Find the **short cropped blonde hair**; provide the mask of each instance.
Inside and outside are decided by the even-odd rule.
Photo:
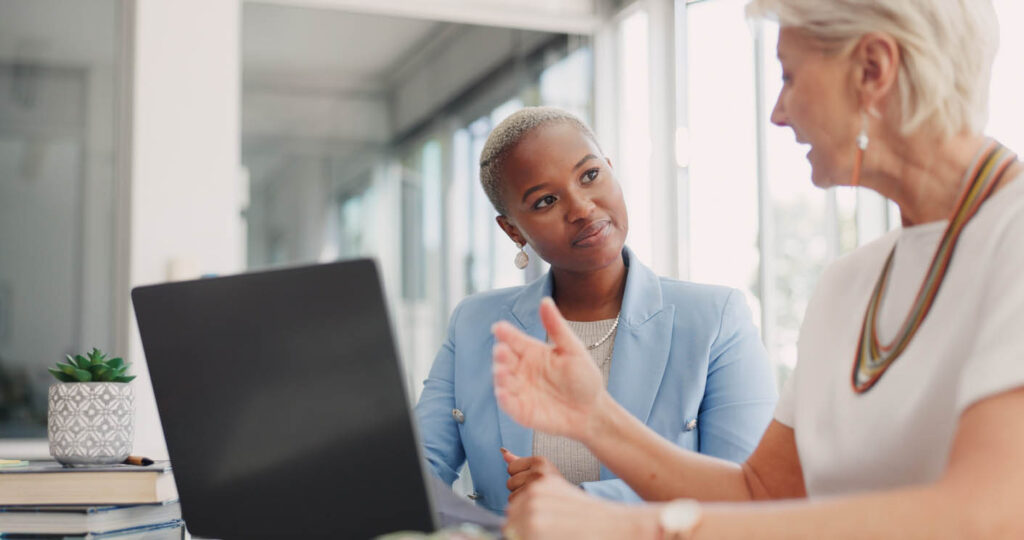
[[[554,107],[526,107],[512,114],[496,126],[489,135],[482,150],[480,158],[480,178],[483,189],[497,212],[502,215],[506,215],[507,209],[501,196],[500,177],[504,159],[511,150],[529,133],[542,126],[557,123],[571,124],[597,145],[596,137],[590,128],[577,116],[567,111]]]
[[[865,34],[876,31],[891,35],[899,44],[902,62],[897,84],[900,92],[902,132],[907,135],[923,128],[936,131],[946,137],[962,133],[979,134],[987,120],[991,67],[998,45],[998,23],[991,0],[752,0],[746,7],[747,17],[776,19],[782,27],[794,27],[835,50],[848,50]]]

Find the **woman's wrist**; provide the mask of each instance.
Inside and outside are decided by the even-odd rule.
[[[621,410],[621,406],[616,402],[606,390],[602,390],[597,399],[591,412],[588,416],[588,420],[579,439],[585,445],[592,448],[592,443],[608,440],[608,437],[616,431],[617,413]]]
[[[660,517],[661,504],[644,504],[624,507],[629,514],[622,522],[628,524],[628,529],[626,532],[629,538],[640,540],[661,540]]]

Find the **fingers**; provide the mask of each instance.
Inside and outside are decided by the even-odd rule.
[[[546,477],[557,477],[561,478],[561,474],[555,466],[546,458],[542,456],[530,456],[515,459],[509,463],[508,470],[510,476],[507,482],[507,487],[512,494],[533,482]],[[501,449],[510,456],[515,456],[503,448]]]
[[[531,424],[531,416],[532,404],[519,395],[517,392],[510,389],[516,387],[517,383],[510,382],[514,376],[502,376],[496,369],[494,377],[495,398],[500,408],[506,412],[512,419],[519,423],[527,426]]]
[[[498,387],[497,378],[495,376],[495,394],[496,400],[500,408],[505,411],[516,420],[519,421],[519,415],[521,407],[521,404],[517,397],[513,395],[507,390]]]
[[[543,458],[535,457],[537,456],[528,456],[530,457],[519,458],[509,463],[508,469],[509,475],[514,475],[540,465]]]
[[[510,491],[508,501],[510,504],[518,498],[529,491],[526,487]]]
[[[550,339],[557,347],[569,350],[583,350],[583,345],[569,327],[550,297],[546,297],[541,301],[540,308],[540,315],[544,326]]]
[[[529,336],[506,321],[499,321],[492,326],[492,332],[495,336],[498,342],[507,344],[518,356],[522,356],[531,351],[543,350],[547,345],[534,338]]]
[[[506,534],[511,529],[516,535],[507,535],[506,538],[618,538],[627,536],[599,525],[597,529],[586,531],[588,525],[593,525],[593,520],[607,514],[606,512],[594,512],[592,508],[596,500],[577,488],[558,478],[542,477],[512,492],[507,509]]]
[[[514,492],[536,480],[540,479],[544,476],[541,472],[533,470],[527,470],[516,474],[512,475],[507,482],[506,485],[510,492]]]
[[[532,492],[536,492],[535,486],[545,481],[545,475],[535,471],[527,471],[511,477],[507,483],[507,486],[510,492],[508,500],[510,504],[517,498],[525,494]]]
[[[513,503],[516,499],[525,493],[528,493],[528,490],[524,488],[520,489],[510,490],[510,493],[508,499],[509,504]]]
[[[514,394],[520,390],[523,384],[521,376],[516,372],[516,366],[518,359],[516,355],[506,343],[498,343],[494,346],[493,353],[493,372],[495,387],[496,391],[500,390]]]
[[[500,450],[503,458],[508,465],[515,461],[521,459],[521,458],[513,453],[507,449],[501,446]]]
[[[518,489],[512,490],[508,499],[509,503],[507,507],[507,524],[511,525],[518,522],[518,525],[524,525],[525,518],[530,518],[531,508],[530,499],[536,500],[542,496],[538,489],[544,482],[534,482],[531,486]],[[525,528],[520,532],[526,532]]]

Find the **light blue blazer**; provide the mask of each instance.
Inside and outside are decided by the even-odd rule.
[[[619,326],[616,334],[608,384],[609,394],[653,430],[680,447],[737,462],[745,460],[759,441],[772,416],[777,396],[773,372],[742,294],[732,289],[660,278],[640,263],[628,248],[622,251],[628,269]],[[527,285],[472,295],[458,304],[451,317],[447,339],[438,352],[415,411],[426,459],[437,477],[450,485],[467,459],[478,504],[502,514],[507,504],[507,466],[498,449],[503,446],[518,456],[532,455],[533,431],[514,422],[495,402],[492,374],[493,323],[506,319],[537,339],[546,340],[546,332],[537,313],[541,299],[552,294],[551,273]],[[638,495],[602,465],[599,480],[581,485],[590,493],[614,500],[639,501]]]

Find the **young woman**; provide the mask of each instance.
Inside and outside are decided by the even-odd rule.
[[[543,340],[546,332],[537,315],[541,298],[552,297],[569,321],[610,395],[644,425],[680,447],[730,461],[741,461],[748,456],[770,420],[776,397],[774,377],[741,292],[658,277],[624,247],[629,223],[622,193],[609,160],[602,153],[592,132],[577,117],[555,108],[530,108],[518,111],[495,128],[482,151],[480,175],[484,189],[499,214],[497,224],[520,247],[527,244],[552,267],[549,273],[529,285],[477,294],[464,300],[452,313],[447,340],[437,355],[416,410],[425,454],[436,476],[451,484],[464,462],[468,461],[478,503],[499,513],[529,483],[546,476],[559,476],[595,495],[616,500],[639,500],[635,494],[579,442],[534,431],[515,422],[497,408],[492,380],[493,323],[506,319],[527,335]]]

